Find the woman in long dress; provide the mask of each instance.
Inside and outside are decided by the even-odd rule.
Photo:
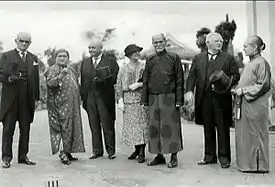
[[[135,146],[135,150],[128,158],[129,160],[133,160],[137,158],[139,163],[145,162],[145,149],[147,141],[147,124],[148,120],[147,111],[146,107],[145,107],[140,104],[142,87],[142,76],[145,64],[139,61],[140,57],[140,50],[144,49],[134,44],[126,46],[124,53],[130,60],[130,62],[120,69],[118,74],[116,92],[117,90],[117,96],[119,107],[123,112],[123,122],[122,139],[123,143],[129,146]]]
[[[56,154],[60,150],[59,156],[63,164],[69,164],[73,161],[79,159],[72,156],[71,153],[85,152],[83,136],[83,131],[80,107],[80,97],[78,81],[75,70],[69,62],[69,52],[64,49],[59,49],[56,53],[55,60],[56,58],[56,63],[50,67],[45,73],[46,80],[48,92],[47,100],[48,116],[49,119],[50,137],[52,152],[52,154]],[[59,148],[61,144],[63,148]]]
[[[236,163],[239,170],[243,172],[270,172],[269,157],[269,134],[268,129],[270,124],[269,107],[269,102],[271,83],[271,72],[269,63],[261,56],[261,52],[265,49],[265,44],[259,36],[249,36],[244,44],[244,49],[245,55],[249,57],[250,61],[244,68],[239,82],[234,92],[236,95],[236,123],[235,131],[236,137]]]

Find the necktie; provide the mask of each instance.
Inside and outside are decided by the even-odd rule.
[[[23,52],[21,52],[21,57],[24,62],[25,62],[26,58],[26,54]]]
[[[214,61],[214,56],[216,56],[216,54],[210,54],[209,52],[210,57],[209,62],[212,61]]]
[[[94,66],[97,67],[97,62],[98,58],[94,58]]]

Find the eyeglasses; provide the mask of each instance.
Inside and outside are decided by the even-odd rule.
[[[25,40],[21,40],[20,38],[19,42],[29,44],[30,42],[31,41]]]

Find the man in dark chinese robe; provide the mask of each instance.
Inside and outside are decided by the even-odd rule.
[[[180,108],[183,104],[184,82],[183,70],[180,58],[177,54],[166,51],[165,47],[166,45],[166,37],[162,34],[152,36],[152,42],[156,53],[147,59],[143,77],[143,89],[141,102],[149,107],[149,122],[148,126],[149,130],[149,140],[148,144],[150,153],[157,154],[153,161],[150,162],[146,165],[151,166],[167,163],[163,155],[171,153],[171,159],[168,165],[169,168],[173,168],[178,166],[177,153],[183,149],[180,113]]]

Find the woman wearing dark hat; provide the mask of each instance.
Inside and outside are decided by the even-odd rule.
[[[82,123],[80,105],[80,97],[78,81],[76,72],[69,62],[69,52],[65,49],[60,49],[56,51],[55,58],[56,63],[50,67],[45,73],[48,92],[47,97],[47,103],[49,123],[50,135],[51,146],[52,150],[52,154],[56,154],[60,149],[60,154],[59,156],[62,163],[69,165],[72,161],[79,160],[70,154],[73,153],[85,152]]]
[[[139,163],[145,162],[145,148],[147,141],[147,119],[148,121],[147,113],[147,109],[140,104],[142,87],[142,77],[143,71],[145,67],[145,63],[139,62],[140,56],[140,52],[143,48],[133,44],[126,46],[125,51],[125,56],[131,59],[129,63],[119,70],[117,81],[117,88],[116,86],[118,103],[119,108],[123,111],[123,122],[122,141],[127,145],[131,146],[135,146],[135,150],[128,158],[129,160],[133,160],[137,158]]]

